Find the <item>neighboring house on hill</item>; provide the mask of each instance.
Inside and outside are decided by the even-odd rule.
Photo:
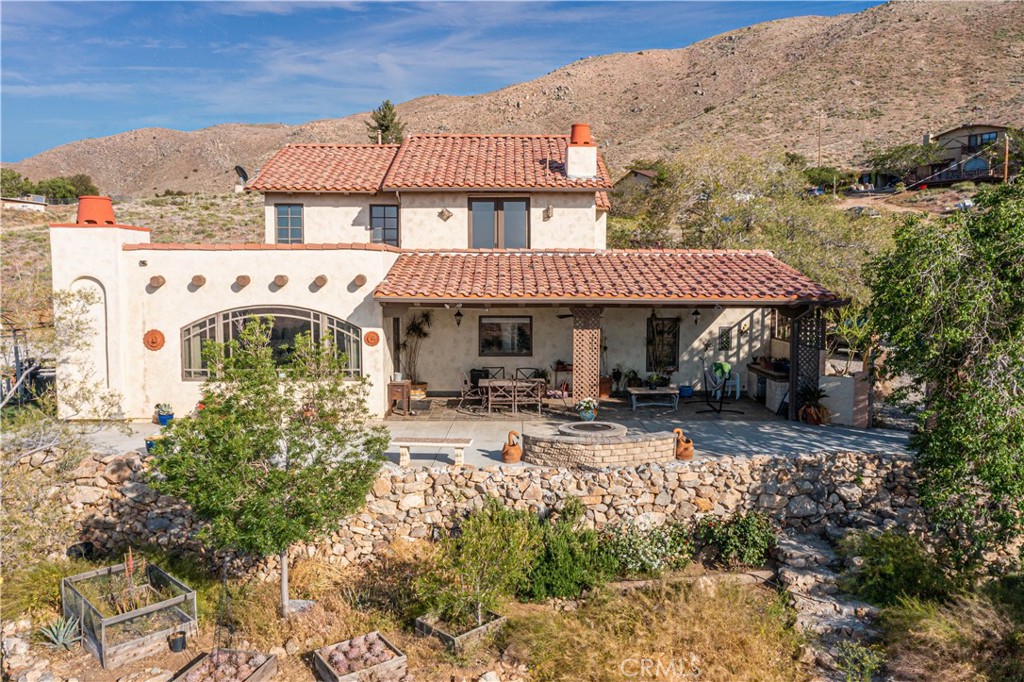
[[[18,210],[22,210],[40,212],[45,212],[47,208],[46,197],[39,195],[24,195],[17,197],[6,197],[0,198],[0,203],[3,207]]]
[[[86,357],[107,385],[124,395],[126,416],[148,418],[155,403],[170,402],[181,414],[192,410],[207,372],[200,353],[203,341],[233,338],[245,317],[261,314],[275,315],[273,342],[287,344],[300,332],[332,337],[347,355],[351,373],[370,379],[370,410],[379,414],[388,410],[387,383],[401,368],[402,331],[412,315],[429,309],[435,313],[430,337],[423,344],[419,378],[435,394],[457,394],[471,368],[502,366],[511,377],[517,369],[551,367],[558,359],[572,362],[574,397],[598,397],[600,377],[617,365],[643,373],[661,371],[678,383],[700,383],[702,363],[723,360],[742,370],[753,355],[785,356],[792,359],[792,382],[817,383],[822,339],[821,307],[842,304],[838,297],[764,251],[605,250],[610,178],[587,126],[577,123],[570,135],[411,135],[400,145],[289,145],[278,152],[246,187],[265,194],[266,239],[263,244],[204,244],[150,243],[150,229],[117,224],[108,198],[82,198],[76,224],[50,226],[54,289],[84,289],[98,294],[93,311],[97,342]]]
[[[646,169],[630,169],[614,183],[614,190],[619,193],[624,193],[634,191],[644,191],[650,189],[654,184],[658,175],[657,171]]]
[[[982,124],[964,124],[934,135],[925,133],[923,144],[938,143],[944,151],[942,160],[933,164],[919,167],[914,174],[914,181],[931,186],[947,184],[963,181],[997,181],[1003,178],[1003,152],[1007,130],[1005,126]]]

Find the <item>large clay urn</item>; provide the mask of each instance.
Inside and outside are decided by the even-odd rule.
[[[502,446],[501,455],[502,462],[508,464],[517,463],[521,460],[522,454],[522,447],[520,443],[520,433],[515,431],[510,431],[507,438],[507,442]]]
[[[672,431],[676,435],[675,455],[676,459],[685,461],[692,460],[694,453],[694,448],[693,441],[685,436],[681,428],[677,428]]]

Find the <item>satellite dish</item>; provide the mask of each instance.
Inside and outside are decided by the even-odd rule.
[[[235,165],[235,171],[241,183],[244,184],[248,182],[249,177],[247,173],[242,166]]]

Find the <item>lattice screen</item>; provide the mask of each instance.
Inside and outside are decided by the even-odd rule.
[[[601,340],[600,323],[602,310],[598,308],[573,308],[573,390],[574,398],[579,399],[590,397],[597,399],[599,395]]]
[[[824,345],[824,319],[819,308],[815,308],[793,319],[793,327],[791,357],[791,371],[793,378],[790,383],[791,389],[790,401],[791,407],[790,414],[793,419],[801,406],[800,393],[804,386],[818,386],[820,377],[820,352]]]

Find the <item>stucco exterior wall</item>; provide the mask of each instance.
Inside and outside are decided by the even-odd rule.
[[[149,234],[108,228],[54,228],[51,232],[55,289],[68,288],[86,278],[105,292],[105,329],[98,331],[92,354],[95,365],[107,357],[107,367],[96,369],[109,375],[108,387],[121,393],[125,417],[149,418],[157,402],[170,402],[178,414],[190,412],[198,399],[201,382],[182,378],[181,328],[212,314],[240,307],[276,305],[298,307],[326,313],[360,327],[362,335],[375,330],[383,340],[375,347],[362,344],[363,374],[370,380],[369,407],[374,412],[384,411],[384,380],[391,368],[390,348],[386,342],[381,306],[371,299],[373,290],[393,264],[397,255],[382,251],[330,249],[320,250],[285,250],[252,248],[235,250],[198,250],[122,249],[122,244],[136,242]],[[164,333],[165,345],[157,351],[146,349],[142,338],[152,328]],[[234,283],[237,275],[248,275],[252,282],[242,289]],[[156,274],[164,277],[167,283],[156,289],[148,281]],[[272,283],[276,275],[288,276],[288,284],[279,288]],[[190,283],[194,275],[203,275],[207,282],[198,288]],[[322,289],[312,282],[321,273],[329,279]],[[359,274],[366,276],[367,283],[358,287],[353,280]],[[67,365],[62,365],[62,372],[75,371]]]
[[[303,204],[304,242],[309,243],[367,243],[371,240],[369,208],[371,204],[400,204],[400,247],[410,249],[469,249],[469,197],[528,197],[530,201],[530,246],[535,249],[554,248],[606,248],[606,218],[604,213],[597,214],[593,192],[499,194],[456,192],[406,192],[401,194],[383,193],[375,195],[355,194],[268,193],[265,198],[265,242],[276,243],[276,227],[275,204]],[[445,208],[453,215],[446,222],[438,214]],[[552,209],[551,220],[544,220],[544,211],[550,205]]]
[[[473,368],[500,366],[506,367],[506,376],[513,376],[516,368],[549,368],[558,360],[572,361],[572,317],[557,317],[570,314],[569,308],[493,307],[488,310],[464,308],[462,326],[456,326],[453,309],[435,309],[431,337],[424,342],[419,365],[422,380],[428,382],[430,391],[450,392],[459,391],[462,374]],[[693,383],[698,387],[702,386],[700,357],[705,341],[711,341],[712,347],[706,358],[707,364],[725,360],[742,373],[746,364],[768,341],[768,311],[756,308],[702,309],[699,323],[692,323],[692,309],[657,309],[658,317],[681,316],[679,370],[672,375],[672,383]],[[607,375],[620,363],[624,370],[634,369],[646,377],[646,330],[651,308],[604,308],[602,322],[603,355],[602,374]],[[531,316],[533,321],[533,355],[528,357],[479,356],[479,320],[479,316]],[[732,350],[718,351],[719,327],[732,327]],[[738,331],[742,324],[748,325],[748,332],[741,336]]]

